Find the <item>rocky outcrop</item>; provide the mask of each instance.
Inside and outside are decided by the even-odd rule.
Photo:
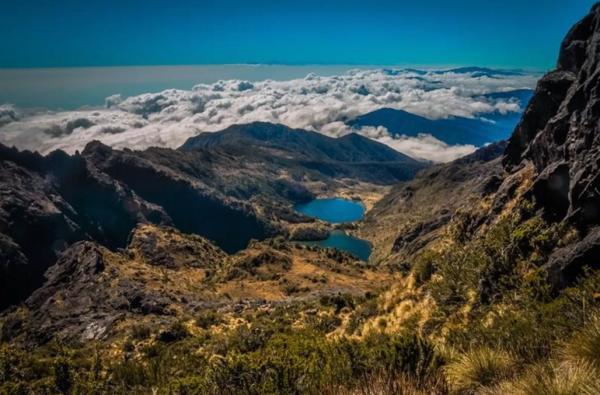
[[[139,259],[152,265],[173,269],[185,267],[191,267],[209,269],[214,269],[221,265],[227,255],[219,248],[200,236],[183,234],[171,228],[163,228],[163,232],[157,232],[154,226],[148,225],[140,225],[133,231],[127,251],[130,257]]]
[[[544,208],[548,217],[556,221],[566,218],[583,230],[600,223],[600,32],[600,6],[596,5],[591,13],[574,26],[563,41],[556,70],[545,76],[539,83],[535,94],[511,139],[503,161],[507,169],[511,170],[527,161],[531,161],[539,174],[531,192],[540,207]]]
[[[571,29],[562,43],[556,70],[552,71],[540,80],[534,95],[510,141],[503,159],[503,164],[510,173],[531,162],[537,174],[529,193],[546,218],[551,221],[566,221],[578,228],[583,238],[580,242],[557,251],[544,267],[554,285],[560,287],[572,282],[581,273],[584,266],[598,267],[597,227],[600,223],[600,5],[595,5],[591,12]]]
[[[125,185],[101,172],[80,155],[69,156],[59,150],[45,157],[0,146],[0,233],[3,234],[0,254],[11,257],[2,262],[0,309],[24,299],[43,282],[43,275],[47,268],[55,262],[58,254],[76,241],[93,239],[110,248],[124,247],[133,228],[139,222],[171,223],[169,216],[158,206],[142,199]]]
[[[550,283],[554,285],[556,289],[562,288],[576,281],[586,267],[589,269],[596,270],[600,269],[600,228],[594,228],[579,242],[557,250],[552,254],[548,261],[543,267],[547,274]]]
[[[56,260],[56,254],[73,242],[85,238],[85,233],[76,222],[77,214],[73,209],[60,195],[53,185],[36,173],[19,166],[12,162],[0,161],[0,257],[0,309],[25,298],[43,282],[43,273]]]

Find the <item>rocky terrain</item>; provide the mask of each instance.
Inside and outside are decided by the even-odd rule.
[[[235,126],[213,136],[193,138],[179,150],[152,148],[144,151],[116,150],[97,142],[90,142],[82,153],[70,156],[58,150],[46,156],[0,146],[2,173],[0,206],[2,255],[6,257],[1,267],[1,307],[20,301],[41,284],[45,270],[54,263],[58,254],[75,241],[92,240],[110,249],[125,247],[131,232],[139,222],[173,226],[184,232],[199,234],[213,241],[226,252],[233,253],[245,247],[251,239],[262,239],[279,234],[286,235],[290,224],[309,221],[291,208],[294,203],[307,201],[319,194],[336,192],[361,184],[370,191],[383,189],[385,185],[410,177],[426,164],[411,159],[383,145],[355,135],[332,139],[313,132],[295,131],[279,125],[251,124]]]
[[[427,166],[354,134],[338,139],[267,124],[238,125],[221,132],[196,136],[179,149],[115,150],[93,141],[77,156],[56,152],[45,157],[4,147],[0,151],[0,245],[3,312],[1,317],[0,390],[10,393],[236,393],[577,394],[600,393],[600,271],[600,123],[597,108],[600,101],[600,9],[598,5],[568,33],[561,46],[557,68],[543,77],[510,141],[491,144],[452,163]],[[373,243],[373,253],[368,264],[338,251],[297,245],[289,239],[321,237],[323,225],[294,213],[292,204],[326,194],[363,196],[369,207],[365,221],[347,228]]]

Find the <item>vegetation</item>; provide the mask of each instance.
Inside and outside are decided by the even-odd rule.
[[[404,274],[405,286],[401,294],[323,294],[318,300],[301,298],[278,304],[266,304],[227,313],[211,308],[165,317],[158,328],[142,321],[131,324],[110,345],[99,343],[81,344],[52,342],[31,351],[4,342],[0,348],[0,394],[53,393],[77,394],[100,393],[248,394],[533,394],[594,394],[600,391],[600,272],[586,271],[574,285],[560,291],[552,288],[541,267],[552,250],[578,236],[564,225],[548,223],[535,214],[529,202],[525,202],[479,232],[465,231],[476,212],[455,217],[443,242],[420,251]],[[262,254],[238,261],[238,271],[247,277],[261,267],[280,264],[278,255]],[[393,316],[394,307],[403,304],[418,311],[399,319]],[[282,289],[289,294],[305,292],[293,282],[281,282]]]

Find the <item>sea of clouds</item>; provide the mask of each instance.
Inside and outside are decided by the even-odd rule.
[[[485,118],[485,114],[496,112],[502,113],[522,111],[519,101],[512,99],[495,99],[485,96],[489,93],[534,87],[539,75],[526,73],[490,75],[477,73],[377,69],[373,70],[352,70],[342,75],[326,77],[310,74],[304,78],[285,81],[268,80],[257,82],[231,80],[196,85],[190,90],[169,90],[124,98],[117,94],[107,98],[104,108],[86,108],[70,111],[56,111],[19,109],[9,104],[0,105],[0,142],[23,149],[36,150],[44,154],[59,148],[70,153],[83,149],[90,140],[98,140],[117,148],[143,149],[152,146],[177,148],[189,138],[200,133],[221,130],[233,124],[263,121],[284,124],[291,127],[316,131],[334,137],[356,132],[388,145],[412,157],[441,162],[449,161],[474,151],[476,147],[469,145],[449,145],[427,134],[414,137],[392,135],[383,127],[365,127],[361,129],[350,129],[345,122],[355,117],[383,107],[400,109],[432,119],[454,117]]]

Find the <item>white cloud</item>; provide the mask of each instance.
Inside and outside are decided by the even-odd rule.
[[[492,99],[481,96],[487,93],[534,87],[538,75],[481,77],[460,73],[428,73],[424,75],[404,70],[353,70],[345,74],[326,78],[310,73],[306,78],[284,81],[267,80],[258,82],[230,80],[198,85],[191,90],[168,90],[125,98],[118,94],[108,97],[105,109],[37,113],[19,117],[13,107],[0,106],[0,142],[22,148],[33,149],[45,153],[58,148],[71,152],[82,149],[89,140],[96,139],[118,148],[124,147],[141,149],[151,146],[179,147],[188,138],[202,132],[218,131],[233,124],[260,121],[280,123],[296,128],[312,130],[336,136],[347,132],[344,121],[365,113],[384,107],[401,109],[433,119],[447,118],[452,116],[477,117],[496,111],[503,113],[521,110],[517,102],[504,99]],[[473,146],[450,146],[428,135],[413,137],[393,137],[387,131],[371,136],[373,131],[364,129],[359,132],[412,156],[437,161],[446,161],[473,151]]]
[[[6,105],[0,105],[0,127],[7,124],[15,121],[19,119],[20,115],[17,111],[13,106],[9,104],[4,104]]]

